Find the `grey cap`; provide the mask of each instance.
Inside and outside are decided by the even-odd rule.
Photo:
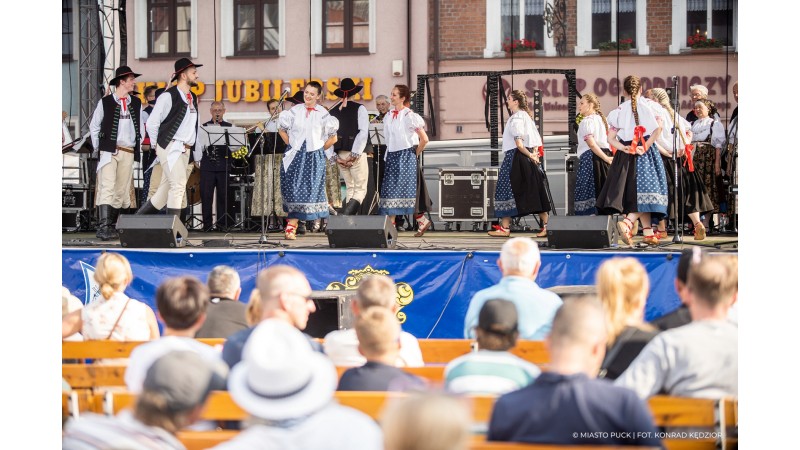
[[[151,365],[147,372],[143,385],[143,391],[152,391],[164,396],[168,404],[168,409],[177,412],[187,411],[204,403],[211,389],[216,376],[209,365],[196,352],[186,351],[173,351],[162,356]]]
[[[517,331],[518,323],[518,314],[515,304],[507,300],[497,299],[486,301],[480,311],[478,321],[478,328],[487,331],[500,334],[509,334]]]

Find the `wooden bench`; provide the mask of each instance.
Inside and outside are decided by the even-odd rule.
[[[647,401],[657,427],[661,427],[666,435],[663,441],[668,450],[729,448],[737,441],[728,437],[722,430],[737,426],[738,401],[729,399],[722,400],[685,398],[665,396],[654,396]],[[342,405],[357,409],[378,421],[382,412],[388,402],[406,395],[395,392],[336,392],[334,397]],[[211,393],[206,407],[202,415],[204,420],[228,420],[235,421],[244,420],[248,414],[239,407],[226,391],[216,391]],[[103,404],[102,412],[114,414],[133,405],[136,396],[128,392],[108,392],[103,395],[103,402],[94,401],[94,405]],[[496,397],[492,396],[466,396],[471,402],[472,419],[475,424],[485,424],[489,422]],[[690,427],[719,434],[720,438],[681,438],[668,434],[676,427]],[[473,447],[479,449],[488,450],[488,447]]]
[[[62,359],[82,360],[87,359],[116,358],[128,358],[135,347],[147,341],[80,341],[76,342],[62,341]],[[445,364],[458,357],[471,352],[474,341],[467,339],[418,339],[423,358],[426,364]],[[521,340],[510,352],[534,364],[544,365],[549,363],[549,354],[543,341],[535,341]],[[198,339],[198,341],[214,346],[223,345],[225,339]]]

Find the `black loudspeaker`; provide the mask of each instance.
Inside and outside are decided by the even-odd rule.
[[[172,248],[185,246],[188,235],[187,230],[178,217],[173,215],[154,214],[152,215],[120,215],[117,224],[121,246],[129,248]]]
[[[307,334],[315,338],[324,338],[330,331],[354,328],[355,317],[352,310],[351,303],[357,291],[353,290],[333,290],[331,291],[313,291],[310,297],[314,302],[316,311],[309,315],[309,319],[306,327],[303,331]]]
[[[547,226],[548,247],[562,249],[592,249],[607,248],[617,243],[616,224],[611,216],[550,216]]]
[[[395,249],[397,240],[397,230],[387,216],[359,216],[337,215],[329,217],[326,231],[331,248],[380,248]]]

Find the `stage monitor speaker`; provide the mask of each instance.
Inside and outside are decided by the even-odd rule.
[[[357,291],[353,290],[333,290],[329,291],[313,291],[310,297],[314,302],[316,311],[310,314],[308,322],[304,332],[309,335],[315,338],[324,338],[330,331],[349,329],[354,327],[355,317],[352,310],[351,303],[353,298]]]
[[[612,216],[550,216],[547,226],[548,247],[559,249],[591,249],[608,248],[617,243],[616,226]]]
[[[328,217],[327,232],[330,248],[378,248],[395,249],[397,239],[397,230],[387,216],[336,215]]]
[[[122,247],[131,248],[172,248],[185,246],[188,235],[188,231],[177,216],[160,214],[144,215],[123,215],[119,216],[117,227]]]

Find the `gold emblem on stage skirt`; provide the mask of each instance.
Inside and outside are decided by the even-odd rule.
[[[348,275],[345,279],[343,283],[336,281],[330,283],[324,290],[356,290],[362,278],[372,275],[384,275],[389,276],[389,271],[380,269],[373,269],[370,265],[366,265],[363,269],[355,269],[348,271]],[[395,283],[396,289],[396,302],[400,308],[396,315],[401,324],[405,322],[407,318],[402,309],[413,301],[414,297],[414,292],[412,288],[408,283],[402,282]]]

